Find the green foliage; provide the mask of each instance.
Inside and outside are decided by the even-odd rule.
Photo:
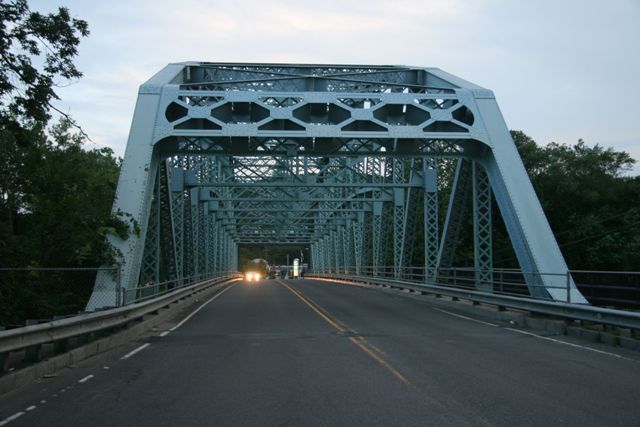
[[[637,271],[640,266],[640,177],[632,177],[627,175],[636,162],[628,153],[597,145],[589,146],[581,139],[574,145],[551,143],[545,146],[538,145],[531,137],[520,131],[510,131],[547,217],[569,267],[575,270],[610,270]],[[495,200],[493,206],[493,229],[494,267],[520,268]],[[455,266],[473,267],[473,227],[471,211],[471,197],[469,196],[467,211],[454,262]],[[439,161],[439,200],[440,226],[443,226],[455,169],[455,160],[444,160]],[[413,265],[423,266],[423,252],[422,231],[419,227],[413,258]],[[417,214],[422,218],[422,207]]]
[[[45,15],[30,10],[26,0],[3,1],[0,4],[0,127],[15,133],[21,133],[25,124],[44,126],[50,118],[51,101],[58,98],[54,88],[66,80],[77,79],[83,75],[73,63],[81,37],[89,35],[87,22],[72,18],[67,8],[60,7],[57,12]]]
[[[636,162],[628,153],[597,145],[590,147],[581,139],[574,145],[551,143],[545,146],[539,146],[529,137],[521,131],[512,131],[512,135],[549,221],[569,266],[573,269],[606,270],[637,270],[640,265],[640,177],[626,176]],[[503,239],[494,239],[496,265],[502,266],[507,265],[514,266],[515,259],[506,238],[506,232]],[[503,224],[496,224],[499,230]]]
[[[30,133],[32,140],[22,148],[3,138],[0,139],[0,192],[3,196],[0,200],[0,267],[92,267],[116,262],[118,255],[106,241],[107,234],[125,238],[132,232],[133,226],[130,219],[123,215],[112,215],[110,211],[118,178],[120,162],[109,148],[83,150],[84,136],[71,130],[71,124],[64,119],[51,128],[48,136],[34,129]],[[57,314],[69,314],[83,308],[92,288],[96,273],[64,272],[57,273],[32,271],[28,272],[0,272],[0,324],[14,324],[25,318],[48,318]]]
[[[46,15],[31,11],[24,0],[0,1],[0,268],[30,267],[25,271],[0,271],[0,325],[17,324],[27,318],[49,318],[54,315],[72,313],[84,307],[93,286],[95,272],[57,272],[32,270],[47,267],[94,267],[103,263],[112,264],[119,256],[105,241],[107,234],[124,238],[139,228],[133,219],[120,213],[110,214],[120,166],[120,162],[109,148],[84,150],[86,136],[69,116],[57,110],[50,102],[58,98],[55,91],[58,86],[82,75],[73,62],[81,38],[88,35],[87,22],[72,18],[67,8],[59,8],[57,12]],[[53,126],[48,126],[52,110],[58,111],[62,119]]]

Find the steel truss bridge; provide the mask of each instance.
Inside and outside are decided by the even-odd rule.
[[[310,247],[312,269],[326,272],[354,265],[357,274],[365,266],[393,266],[394,277],[401,278],[413,258],[417,235],[421,236],[426,283],[438,283],[440,272],[451,267],[466,214],[473,217],[475,283],[477,290],[492,291],[492,198],[496,201],[531,294],[536,298],[587,303],[571,280],[565,287],[566,265],[498,107],[493,93],[441,70],[408,66],[255,64],[187,62],[168,65],[140,87],[113,212],[135,223],[140,230],[124,240],[111,235],[110,242],[120,252],[120,282],[105,273],[98,278],[88,309],[93,309],[116,302],[118,283],[129,290],[149,281],[171,280],[237,269],[239,244],[298,244]],[[455,159],[456,167],[444,223],[438,221],[439,169],[444,159]]]

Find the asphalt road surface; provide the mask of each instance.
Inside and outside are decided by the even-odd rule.
[[[258,284],[239,282],[219,293],[186,321],[175,322],[124,348],[118,348],[0,399],[0,426],[298,426],[415,426],[479,425],[523,426],[527,425],[640,426],[640,354],[591,343],[515,329],[506,324],[456,313],[455,308],[444,310],[415,299],[376,290],[313,280],[269,280]]]

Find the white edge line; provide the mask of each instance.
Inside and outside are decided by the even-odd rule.
[[[475,322],[481,324],[494,327],[498,327],[498,325],[487,322],[486,322],[472,318],[454,313],[438,308],[434,307],[433,307],[431,307],[435,310],[449,315],[467,320]]]
[[[158,335],[161,337],[163,337],[169,334],[171,332],[169,331],[165,331],[160,334]]]
[[[198,308],[184,319],[180,322],[168,330],[167,334],[174,331],[180,327],[192,317],[196,314],[208,304],[217,298],[236,285],[238,283],[234,283],[216,294],[211,298],[204,303]],[[165,335],[160,335],[163,336]]]
[[[137,348],[123,356],[122,358],[121,356],[121,360],[123,360],[127,359],[140,351],[144,349],[150,345],[150,343],[146,343]]]
[[[93,378],[94,376],[95,375],[91,374],[79,380],[78,379],[78,383],[83,383]]]
[[[5,425],[18,418],[25,414],[25,413],[26,412],[20,411],[5,419],[1,421],[0,422],[0,427]]]
[[[580,345],[552,338],[539,335],[531,332],[505,327],[504,329],[514,332],[535,337],[557,343],[594,352],[614,357],[625,360],[636,361],[635,359],[625,357],[617,354],[604,351],[585,346]]]

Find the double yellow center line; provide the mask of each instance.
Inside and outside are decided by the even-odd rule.
[[[348,340],[393,374],[399,380],[405,384],[409,384],[407,378],[396,369],[388,362],[385,359],[382,351],[369,342],[363,337],[339,321],[333,318],[322,308],[308,297],[298,290],[281,280],[276,280],[295,295],[331,326],[339,332],[346,334],[352,334],[355,336],[349,336]]]

